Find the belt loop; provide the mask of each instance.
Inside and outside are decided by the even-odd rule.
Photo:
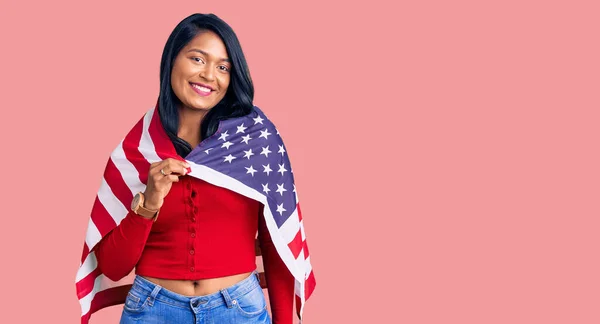
[[[155,299],[162,287],[160,285],[156,285],[153,290],[151,294],[148,298],[149,303],[149,306],[153,306],[153,304]]]
[[[223,296],[223,297],[228,308],[232,308],[233,306],[233,304],[230,296],[227,290],[228,289],[221,289],[220,291]]]

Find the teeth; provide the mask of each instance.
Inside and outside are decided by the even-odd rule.
[[[204,87],[199,86],[195,84],[193,84],[193,86],[201,91],[206,92],[210,92],[211,90],[211,89]]]

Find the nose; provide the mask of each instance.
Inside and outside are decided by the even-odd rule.
[[[200,76],[205,79],[209,81],[213,81],[214,77],[214,72],[212,68],[210,66],[206,66],[200,73]]]

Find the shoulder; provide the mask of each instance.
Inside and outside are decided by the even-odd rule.
[[[262,109],[255,105],[250,115],[252,116],[253,121],[255,125],[259,125],[260,123],[260,126],[270,128],[277,132],[276,127],[274,121],[270,119],[267,115]]]
[[[281,144],[282,139],[279,135],[279,132],[274,123],[260,107],[254,105],[251,111],[246,115],[240,117],[228,119],[221,122],[220,130],[222,133],[227,132],[227,136],[234,135],[231,138],[244,136],[244,142],[246,143],[252,139],[256,139],[261,138],[261,145],[270,144]],[[258,146],[258,141],[253,143]],[[249,136],[247,141],[245,136]]]

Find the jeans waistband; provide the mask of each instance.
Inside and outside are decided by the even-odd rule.
[[[173,306],[189,309],[191,307],[195,309],[207,309],[216,307],[225,304],[229,307],[232,307],[232,301],[261,286],[258,279],[258,273],[255,269],[249,277],[231,286],[209,295],[201,296],[186,296],[173,292],[142,277],[143,276],[136,275],[133,285],[131,289],[145,295],[154,300],[158,300],[169,304]]]

